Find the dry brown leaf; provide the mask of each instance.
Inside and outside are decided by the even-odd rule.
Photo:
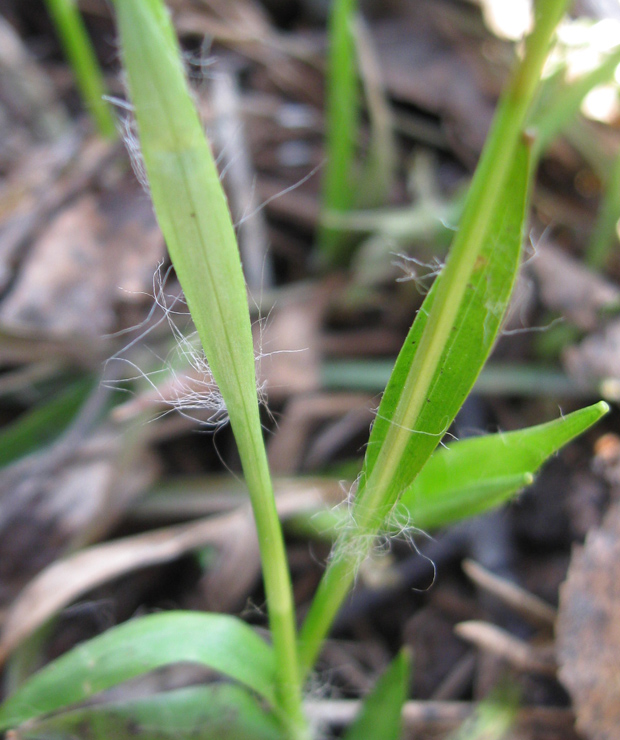
[[[63,439],[38,454],[23,458],[0,472],[0,603],[7,604],[29,580],[51,562],[68,551],[92,542],[107,532],[133,499],[153,481],[155,469],[151,460],[144,457],[145,434],[120,435],[117,429],[103,427],[94,436],[88,436],[79,444],[65,444]]]
[[[0,321],[3,327],[19,334],[34,334],[61,338],[98,336],[114,327],[116,303],[151,289],[154,268],[163,257],[163,243],[150,206],[137,184],[128,178],[115,184],[98,197],[88,191],[61,211],[35,242],[10,294],[2,303]]]
[[[620,291],[618,287],[598,274],[589,270],[583,263],[573,258],[558,248],[548,243],[542,243],[537,246],[535,256],[528,262],[528,268],[538,281],[542,300],[546,307],[561,314],[581,329],[592,330],[599,324],[601,311],[620,307]]]
[[[620,320],[614,320],[605,327],[604,331],[588,336],[578,345],[567,348],[564,353],[563,360],[568,372],[574,377],[577,382],[591,385],[595,383],[604,382],[605,393],[615,399],[618,394],[618,384],[620,380]]]
[[[620,725],[620,506],[617,502],[607,514],[602,527],[589,533],[584,546],[575,548],[566,581],[561,589],[557,631],[556,650],[560,667],[559,676],[573,698],[578,728],[591,740],[617,740]]]
[[[56,562],[35,577],[8,610],[0,642],[0,663],[29,636],[60,610],[83,594],[104,583],[139,568],[170,561],[190,551],[211,544],[219,547],[231,537],[242,536],[251,515],[249,507],[243,506],[233,512],[188,524],[171,527],[95,546]],[[315,509],[323,504],[323,490],[316,485],[304,491],[296,490],[289,494],[283,494],[277,498],[278,511],[283,518],[308,509]]]

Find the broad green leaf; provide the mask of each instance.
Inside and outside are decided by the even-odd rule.
[[[400,494],[409,487],[449,427],[476,380],[497,336],[512,290],[520,259],[529,179],[529,163],[525,146],[521,146],[515,159],[505,199],[493,212],[488,238],[483,245],[460,302],[459,307],[439,359],[435,366],[426,396],[410,427],[403,429],[397,417],[402,406],[407,404],[412,364],[443,276],[437,279],[422,306],[400,352],[381,402],[369,441],[356,506],[363,506],[366,493],[365,484],[371,479],[380,456],[382,469],[377,472],[385,477],[389,476],[387,506],[392,506]],[[394,437],[400,432],[409,432],[401,450],[394,451]]]
[[[407,700],[410,668],[410,657],[407,651],[403,649],[380,678],[373,690],[365,700],[359,714],[344,736],[344,740],[398,740],[401,736],[401,715],[403,704]]]
[[[532,482],[534,474],[549,457],[600,419],[610,409],[604,401],[552,421],[519,431],[501,433],[466,439],[452,444],[434,454],[412,485],[403,495],[400,502],[414,525],[424,529],[431,529],[481,512],[498,505]]]
[[[0,431],[0,468],[31,452],[33,452],[57,438],[70,422],[75,415],[93,387],[92,379],[78,381],[49,401],[25,413]]]
[[[165,665],[180,662],[200,663],[220,672],[252,689],[272,704],[274,700],[274,664],[272,650],[246,623],[228,615],[188,612],[167,612],[131,620],[73,649],[37,673],[6,700],[0,708],[0,730],[18,725],[30,719],[79,703],[104,690]]]
[[[273,714],[264,710],[256,698],[238,685],[219,683],[176,690],[140,699],[93,706],[65,712],[24,725],[15,729],[12,736],[16,740],[116,740],[226,740],[284,740],[283,728]]]

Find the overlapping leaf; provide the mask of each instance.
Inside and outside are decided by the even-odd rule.
[[[228,615],[187,612],[166,612],[129,621],[73,649],[37,673],[6,700],[0,709],[0,729],[14,727],[30,719],[50,713],[78,703],[104,690],[165,665],[180,662],[195,662],[216,670],[252,689],[272,704],[275,699],[274,659],[271,648],[244,622]]]
[[[77,737],[97,740],[285,740],[281,725],[271,713],[265,711],[251,694],[237,685],[220,683],[212,685],[197,686],[154,695],[146,698],[93,706],[65,712],[18,727],[11,735],[16,740],[73,740]]]

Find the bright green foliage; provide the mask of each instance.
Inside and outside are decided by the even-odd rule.
[[[102,136],[113,139],[116,135],[115,122],[108,103],[104,99],[105,85],[101,71],[75,0],[46,0],[48,11],[53,19],[65,51],[74,71],[82,98],[93,116]]]
[[[284,740],[282,728],[276,718],[262,708],[256,698],[239,686],[222,683],[176,690],[131,701],[117,702],[69,711],[16,728],[16,740],[72,740],[78,737],[87,740]]]
[[[506,183],[507,201],[499,201],[493,213],[492,224],[468,278],[455,276],[461,290],[459,301],[455,290],[439,292],[446,273],[438,277],[424,302],[401,350],[380,405],[370,438],[352,515],[355,526],[347,529],[338,547],[346,556],[337,553],[322,582],[301,635],[302,658],[305,652],[303,644],[319,648],[307,635],[312,634],[335,606],[334,593],[346,593],[355,565],[364,554],[362,548],[369,546],[369,535],[378,531],[399,497],[412,483],[449,427],[474,383],[491,349],[507,307],[521,256],[522,234],[529,179],[528,157],[524,148],[520,148]],[[420,350],[423,335],[428,336],[429,318],[434,306],[445,319],[447,309],[450,316],[433,335],[437,342],[437,357]],[[444,306],[436,303],[439,296]]]
[[[422,306],[400,352],[383,396],[370,437],[359,489],[356,499],[356,507],[366,507],[367,486],[371,478],[389,478],[389,488],[385,495],[383,515],[391,509],[398,497],[412,482],[452,422],[472,387],[493,345],[509,301],[520,260],[529,176],[527,153],[521,150],[508,180],[507,205],[502,204],[494,213],[488,239],[483,246],[465,289],[453,322],[446,333],[441,355],[433,367],[423,370],[431,377],[425,399],[420,399],[417,391],[417,380],[411,372],[421,339],[425,331],[443,276],[438,277]]]
[[[358,716],[344,736],[344,740],[398,740],[401,736],[401,712],[408,695],[410,668],[410,655],[404,648],[393,661],[365,700]]]
[[[478,512],[505,499],[526,484],[547,457],[606,413],[607,404],[599,404],[533,429],[460,442],[430,458],[474,384],[500,330],[519,264],[530,177],[529,142],[523,133],[555,25],[569,0],[539,0],[536,29],[527,41],[525,55],[505,93],[471,187],[446,266],[424,302],[398,358],[380,406],[351,513],[296,644],[293,603],[284,547],[265,454],[257,400],[254,356],[246,292],[233,226],[213,158],[187,86],[175,34],[162,0],[116,0],[122,51],[155,210],[213,375],[226,404],[251,497],[259,538],[273,645],[273,650],[240,620],[222,615],[173,612],[131,621],[71,651],[28,680],[0,707],[0,730],[65,709],[123,681],[177,661],[199,662],[223,674],[238,684],[191,689],[122,705],[76,710],[42,720],[27,730],[29,739],[68,736],[86,726],[96,737],[136,737],[153,740],[181,737],[280,737],[276,715],[287,740],[308,740],[310,731],[301,708],[301,686],[352,582],[357,564],[367,553],[376,534],[392,524],[390,517],[400,499],[416,526],[431,527]],[[342,78],[333,77],[331,96],[340,84],[334,129],[330,128],[330,152],[341,145],[329,208],[347,208],[357,123],[357,82],[353,62],[351,27],[355,0],[343,0],[334,4],[332,50],[334,66],[343,65]],[[401,708],[406,696],[409,661],[405,652],[396,659],[367,701],[346,740],[397,739]],[[216,731],[216,724],[228,710],[237,718]]]
[[[549,457],[600,419],[610,409],[604,401],[548,423],[513,432],[471,438],[451,444],[433,455],[411,487],[407,489],[400,500],[400,505],[406,512],[412,524],[423,529],[432,529],[479,513],[504,502],[532,481],[533,475]]]
[[[37,673],[6,700],[0,709],[0,730],[18,725],[28,720],[74,705],[122,682],[168,664],[180,662],[195,662],[216,670],[254,690],[271,704],[275,703],[275,681],[273,651],[245,622],[228,615],[187,612],[167,612],[129,621],[70,651]]]

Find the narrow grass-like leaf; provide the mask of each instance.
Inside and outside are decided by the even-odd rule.
[[[534,155],[535,159],[541,156],[553,140],[570,122],[578,113],[585,96],[596,86],[606,82],[613,77],[614,72],[620,63],[620,46],[609,53],[597,67],[574,80],[569,81],[565,79],[566,70],[562,69],[543,83],[536,109],[531,116],[529,124],[535,132]]]
[[[477,514],[505,501],[532,481],[532,477],[548,458],[599,420],[610,409],[604,401],[548,423],[513,432],[488,435],[459,441],[435,453],[400,500],[400,505],[407,513],[413,525],[425,529],[432,529],[453,521]]]
[[[108,103],[104,98],[106,91],[102,73],[75,0],[46,0],[46,5],[55,25],[66,54],[72,66],[82,98],[96,122],[102,136],[112,139],[116,136],[115,122]]]
[[[591,398],[599,392],[595,387],[577,383],[564,372],[539,364],[529,364],[495,363],[491,361],[483,369],[475,384],[475,391],[482,395],[515,395],[523,397],[568,398]],[[321,378],[321,387],[327,390],[343,389],[376,393],[385,388],[394,365],[393,361],[361,358],[353,361],[347,360],[329,360],[324,362],[320,368]]]
[[[352,512],[351,527],[343,533],[299,636],[301,670],[307,671],[314,662],[322,640],[350,586],[358,561],[365,556],[376,533],[404,490],[410,486],[451,423],[484,364],[500,327],[516,274],[520,253],[529,178],[528,156],[523,131],[553,34],[569,0],[548,0],[537,5],[536,27],[526,42],[525,55],[505,91],[468,194],[464,212],[444,270],[432,288],[406,340],[381,403],[370,441]]]
[[[16,740],[73,740],[78,737],[94,740],[284,740],[282,727],[274,715],[265,711],[251,694],[237,685],[219,683],[176,690],[140,699],[93,706],[65,712],[27,724],[14,730],[12,736]]]
[[[387,91],[382,79],[380,62],[370,33],[360,14],[356,14],[352,31],[357,53],[357,63],[364,92],[370,127],[370,136],[366,158],[358,185],[355,190],[355,205],[360,208],[369,208],[383,205],[387,202],[394,177],[397,159],[393,125]]]
[[[322,188],[322,208],[338,211],[345,211],[352,206],[355,193],[353,173],[359,117],[359,89],[355,50],[354,21],[358,5],[357,0],[334,0],[331,10],[328,32],[329,46],[327,77],[326,124],[326,163]],[[342,249],[343,237],[325,227],[319,235],[319,246],[323,259],[328,263],[343,261]]]
[[[216,670],[254,690],[272,704],[276,701],[273,651],[246,623],[228,615],[186,612],[168,612],[131,620],[73,649],[37,673],[4,702],[0,709],[0,730],[16,726],[28,720],[77,704],[102,691],[162,666],[178,662],[195,662]]]
[[[401,714],[403,705],[407,698],[410,672],[410,656],[404,648],[398,655],[378,681],[373,690],[365,700],[358,716],[344,736],[344,740],[400,740],[402,727]]]
[[[247,295],[233,226],[215,162],[188,89],[176,36],[166,9],[161,0],[116,0],[122,51],[153,203],[175,270],[182,287],[212,373],[225,402],[251,498],[259,539],[270,622],[279,674],[279,697],[293,723],[304,725],[296,655],[293,601],[284,544],[275,504],[265,450],[257,400],[255,363]]]
[[[0,431],[0,468],[52,441],[59,436],[70,422],[86,399],[93,386],[92,379],[78,381],[49,401],[25,413]]]

